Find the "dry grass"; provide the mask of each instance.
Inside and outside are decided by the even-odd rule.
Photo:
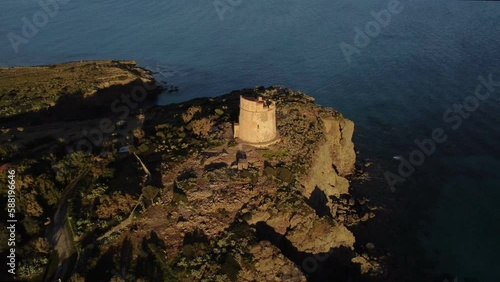
[[[79,93],[86,95],[91,95],[99,89],[105,88],[111,85],[124,85],[145,75],[147,72],[136,67],[134,61],[82,61],[48,66],[30,67],[0,68],[0,117],[7,117],[32,111],[37,111],[49,108],[55,105],[59,98],[65,95]]]

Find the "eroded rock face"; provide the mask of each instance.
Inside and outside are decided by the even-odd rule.
[[[351,120],[345,119],[338,120],[336,119],[325,119],[323,120],[325,127],[325,135],[327,136],[327,140],[332,144],[331,156],[335,169],[340,176],[345,176],[351,174],[354,169],[356,158],[352,137],[354,132],[354,124]]]
[[[303,282],[307,281],[306,278],[300,269],[292,262],[283,255],[280,250],[267,241],[261,241],[251,249],[255,261],[254,265],[255,269],[245,269],[239,272],[239,280],[247,282],[254,281],[278,281]]]
[[[260,223],[264,223],[276,233],[283,236],[298,252],[314,254],[327,252],[334,248],[343,247],[352,248],[355,241],[353,234],[342,224],[338,224],[330,218],[317,216],[314,210],[303,201],[298,194],[293,195],[281,193],[276,198],[274,202],[267,204],[261,204],[247,221],[251,225],[257,225]],[[268,234],[267,236],[272,237]]]
[[[304,196],[309,197],[313,190],[317,187],[323,191],[328,196],[334,196],[338,197],[342,194],[348,194],[349,183],[345,177],[353,171],[356,158],[352,138],[354,128],[354,124],[351,120],[343,119],[323,118],[324,132],[325,139],[318,144],[312,159],[312,166],[307,175],[302,178],[302,183],[304,186]]]

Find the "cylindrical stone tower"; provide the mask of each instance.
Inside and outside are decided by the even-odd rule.
[[[260,97],[257,99],[240,96],[240,104],[239,125],[236,125],[235,132],[240,141],[252,145],[261,146],[269,145],[278,140],[278,137],[276,127],[276,106],[274,101],[265,101]]]

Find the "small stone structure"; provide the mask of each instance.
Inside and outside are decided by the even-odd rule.
[[[240,143],[251,145],[255,147],[266,147],[279,141],[279,137],[277,133],[276,124],[276,105],[274,101],[264,101],[261,96],[257,99],[240,96],[240,106],[239,123],[235,123],[234,128],[234,136],[239,144]]]
[[[237,167],[238,170],[244,170],[248,169],[249,166],[248,161],[246,155],[247,154],[243,151],[238,151],[236,155],[236,159]]]

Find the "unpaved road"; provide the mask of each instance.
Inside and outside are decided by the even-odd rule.
[[[52,228],[50,229],[48,237],[57,253],[59,257],[59,263],[58,268],[52,279],[56,281],[60,278],[63,282],[68,274],[68,269],[71,264],[69,259],[76,251],[73,240],[73,234],[66,226],[66,216],[68,208],[68,201],[73,194],[77,183],[87,174],[87,170],[81,173],[67,186],[61,199],[57,210],[54,216]]]

